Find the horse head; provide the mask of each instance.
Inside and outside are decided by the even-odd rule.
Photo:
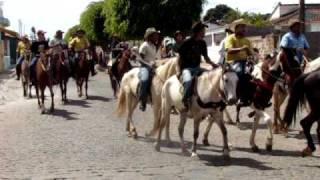
[[[236,73],[229,64],[224,64],[222,67],[222,73],[219,86],[220,90],[223,94],[226,102],[228,103],[226,104],[232,105],[236,103],[237,99],[236,91],[238,82],[239,81],[238,76]]]
[[[30,50],[26,50],[24,54],[24,60],[28,62],[30,62],[31,58],[31,51]]]

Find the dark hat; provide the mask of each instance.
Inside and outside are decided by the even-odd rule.
[[[175,37],[180,34],[181,36],[182,34],[183,33],[179,30],[177,30],[174,34]]]
[[[235,32],[230,29],[230,28],[226,28],[225,31],[227,33],[233,33]]]
[[[37,32],[38,36],[39,34],[43,34],[43,36],[46,32],[42,30],[38,30]]]
[[[63,34],[64,32],[60,30],[58,30],[57,29],[56,34]]]
[[[193,33],[197,33],[201,31],[202,29],[207,28],[208,28],[208,26],[200,21],[198,22],[196,22],[192,27],[192,29]]]
[[[289,26],[291,29],[294,25],[299,24],[300,25],[304,23],[298,20],[294,19],[290,21],[289,22]]]

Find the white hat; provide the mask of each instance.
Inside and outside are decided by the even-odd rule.
[[[147,38],[151,35],[155,33],[160,33],[160,31],[158,31],[153,27],[149,27],[151,28],[147,28],[145,33],[144,38]]]

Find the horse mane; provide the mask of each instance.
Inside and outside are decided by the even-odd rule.
[[[165,63],[159,66],[156,70],[157,77],[158,75],[163,81],[167,79],[175,73],[176,73],[177,61],[177,57],[172,57],[174,58],[170,58],[166,60],[162,60],[167,62],[165,62]]]

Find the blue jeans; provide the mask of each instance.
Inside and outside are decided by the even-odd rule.
[[[21,56],[18,58],[17,65],[21,65],[24,59],[24,56]]]
[[[205,70],[199,67],[195,68],[187,68],[182,70],[182,80],[184,89],[183,96],[183,100],[184,102],[189,101],[192,95],[192,83],[193,77],[205,71]]]
[[[144,103],[145,103],[147,99],[148,89],[148,88],[150,84],[150,72],[151,70],[149,68],[145,67],[141,67],[139,72],[138,77],[140,81],[140,87],[139,96],[139,100],[143,102]]]
[[[235,61],[232,63],[231,64],[232,69],[236,72],[239,77],[239,78],[245,74],[246,68],[246,62],[248,61],[244,60],[239,60],[241,61]]]

